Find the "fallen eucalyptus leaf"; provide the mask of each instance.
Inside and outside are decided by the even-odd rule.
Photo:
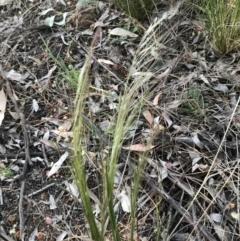
[[[44,24],[47,26],[52,27],[54,23],[55,16],[50,16],[52,17],[48,17],[44,20]]]
[[[112,35],[124,37],[138,37],[138,35],[131,32],[122,28],[115,28],[111,30],[110,29],[109,34]]]
[[[2,124],[2,122],[4,118],[5,114],[7,99],[3,89],[0,91],[0,127]]]
[[[66,160],[69,155],[69,152],[66,151],[60,158],[52,167],[50,171],[48,172],[47,176],[49,177],[56,173],[61,167],[61,166],[65,160]]]
[[[123,147],[123,149],[128,150],[142,152],[148,151],[154,148],[156,146],[151,145],[135,144],[132,145],[128,147]]]

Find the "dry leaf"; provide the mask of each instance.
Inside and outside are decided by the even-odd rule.
[[[50,210],[53,210],[57,208],[56,202],[53,195],[50,195],[49,198]]]
[[[167,103],[165,107],[166,110],[173,109],[177,108],[177,107],[183,103],[183,101],[179,100],[174,100],[174,101]]]
[[[2,6],[10,4],[14,1],[12,0],[0,0],[0,6]]]
[[[114,65],[116,64],[111,61],[106,59],[98,59],[99,64],[100,63],[103,63],[109,65]]]
[[[167,68],[164,72],[158,75],[150,82],[155,83],[156,83],[160,81],[170,73],[170,68]]]
[[[38,232],[38,227],[36,227],[30,235],[29,239],[27,240],[30,241],[35,241],[35,238]]]
[[[39,232],[36,234],[36,238],[39,240],[43,240],[44,235],[45,236],[43,232]]]
[[[163,117],[168,124],[168,127],[170,127],[173,123],[168,114],[165,110],[162,114]]]
[[[210,217],[213,221],[217,223],[221,223],[222,221],[222,217],[223,219],[222,214],[218,213],[212,213],[211,212]]]
[[[73,137],[73,132],[69,131],[70,132],[64,131],[63,132],[56,130],[52,130],[53,133],[59,136],[64,138]]]
[[[131,204],[130,197],[127,195],[125,190],[122,190],[122,191],[119,196],[120,196],[120,200],[123,211],[126,212],[130,213],[131,211]]]
[[[56,241],[61,241],[65,240],[65,236],[66,237],[68,233],[65,231],[61,231],[63,232],[56,237]]]
[[[101,16],[95,24],[94,26],[94,30],[96,27],[105,27],[103,26],[107,25],[102,22],[110,15],[108,15],[109,11],[109,8],[106,9],[106,10]]]
[[[79,198],[79,193],[78,188],[75,182],[74,181],[71,183],[70,183],[67,181],[65,182],[66,188],[75,198]]]
[[[150,125],[150,127],[153,123],[153,118],[149,110],[145,110],[144,112],[143,110],[143,115]]]
[[[0,92],[0,127],[4,118],[4,115],[6,108],[7,99],[5,94],[3,90],[3,88]]]
[[[203,148],[203,145],[199,139],[197,133],[192,133],[192,137],[193,135],[192,139],[195,144],[201,149]]]
[[[33,99],[32,102],[32,106],[34,111],[37,112],[39,109],[39,105],[36,99]]]
[[[66,151],[60,158],[52,167],[50,171],[48,172],[47,176],[49,177],[57,172],[61,167],[61,166],[65,160],[66,160],[69,155],[70,154]]]
[[[148,151],[154,148],[156,146],[151,145],[135,144],[133,145],[132,145],[128,147],[123,147],[123,149],[127,150],[136,151],[143,152]]]
[[[109,34],[112,35],[124,37],[138,37],[138,35],[131,32],[122,28],[115,28],[111,30],[110,29]]]
[[[161,97],[162,93],[161,92],[159,93],[155,96],[153,101],[153,105],[156,105],[154,106],[158,105],[159,98]]]

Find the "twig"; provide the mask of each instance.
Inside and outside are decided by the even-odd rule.
[[[12,102],[13,102],[15,110],[19,116],[21,120],[22,129],[24,137],[25,151],[25,161],[22,172],[17,178],[17,179],[21,179],[25,178],[25,177],[27,170],[28,165],[32,165],[32,162],[30,157],[29,146],[29,139],[28,132],[26,126],[26,121],[24,115],[19,108],[15,98],[13,95],[10,85],[9,81],[6,78],[6,87],[7,93]]]
[[[29,197],[31,197],[40,193],[47,189],[48,189],[53,186],[57,184],[55,183],[51,183],[42,188],[27,195]]]
[[[4,205],[3,204],[3,200],[2,189],[0,186],[0,206]]]
[[[19,226],[20,232],[20,239],[23,241],[24,241],[24,223],[25,223],[23,211],[23,198],[25,186],[25,180],[22,180],[21,185],[21,187],[19,199],[19,218],[20,222]]]
[[[15,154],[0,154],[0,158],[16,159],[20,158],[24,158],[26,156],[25,152],[21,152],[23,153]],[[62,154],[66,152],[66,148],[63,148],[63,149],[55,151],[50,151],[46,152],[46,156],[59,156],[59,154]],[[33,152],[35,153],[30,153],[30,157],[44,157],[44,156],[43,152]],[[68,151],[70,150],[68,149],[67,149]]]
[[[196,207],[194,204],[191,206],[192,214],[192,215],[194,223],[197,222]],[[199,233],[196,233],[196,239],[197,241],[201,241],[201,237],[200,237]]]
[[[46,153],[45,147],[43,143],[42,144],[42,154],[46,164],[47,164],[48,167],[50,167],[50,162],[49,164],[48,159]]]

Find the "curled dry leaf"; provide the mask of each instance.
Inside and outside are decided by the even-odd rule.
[[[62,14],[64,15],[61,16],[63,16],[62,20],[58,22],[54,22],[55,24],[61,26],[65,25],[66,22],[66,18],[68,13],[66,12]]]
[[[66,151],[60,158],[52,167],[50,171],[48,172],[47,176],[49,177],[57,172],[60,168],[63,163],[67,158],[69,155],[68,151],[67,153]]]
[[[125,190],[122,190],[122,191],[119,195],[120,200],[123,211],[126,212],[130,213],[131,211],[131,204],[130,197],[127,195]]]
[[[25,83],[24,81],[28,76],[29,78],[30,73],[26,72],[25,74],[21,74],[12,69],[13,70],[11,70],[8,72],[6,72],[7,79],[8,77],[9,79],[17,81],[24,84]]]
[[[9,111],[10,115],[12,116],[14,120],[18,120],[20,118],[17,112],[13,112]]]
[[[162,94],[161,92],[159,93],[155,96],[153,101],[153,105],[156,105],[154,106],[158,105],[159,98],[163,95]]]
[[[173,123],[169,116],[169,115],[165,110],[162,114],[163,118],[164,118],[168,125],[169,128]]]
[[[169,177],[168,176],[168,169],[167,165],[164,165],[161,169],[160,176],[162,182],[165,178]]]
[[[66,188],[75,198],[79,198],[79,193],[78,188],[75,182],[74,181],[71,183],[70,183],[67,181],[65,182]]]

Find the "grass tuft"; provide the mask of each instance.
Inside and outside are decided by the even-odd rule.
[[[138,20],[141,20],[145,18],[150,10],[152,9],[156,1],[157,0],[111,0],[111,2],[112,2],[122,10],[132,17]]]
[[[206,25],[209,37],[212,44],[217,53],[224,54],[229,52],[237,48],[239,48],[240,44],[240,0],[203,0],[199,2],[200,10],[204,13],[207,21]]]
[[[103,241],[103,237],[99,230],[92,210],[88,187],[86,182],[85,169],[85,150],[83,145],[84,139],[83,128],[84,130],[83,119],[83,115],[82,111],[85,105],[84,98],[85,100],[85,95],[88,91],[89,70],[91,65],[90,62],[90,56],[87,56],[85,63],[82,68],[79,76],[77,89],[75,101],[74,122],[74,127],[73,125],[74,133],[73,137],[74,149],[73,168],[72,172],[77,186],[80,192],[82,203],[86,218],[87,219],[92,239],[95,240]]]
[[[73,132],[74,151],[73,166],[73,176],[80,192],[82,203],[87,221],[90,228],[90,235],[93,240],[105,240],[107,232],[110,228],[111,240],[117,241],[121,240],[114,208],[117,201],[114,193],[123,187],[120,183],[117,190],[114,184],[114,179],[116,175],[118,160],[123,161],[121,156],[123,143],[127,140],[131,126],[136,119],[140,118],[143,107],[148,102],[154,91],[148,87],[149,80],[157,74],[148,70],[147,66],[151,64],[154,58],[151,54],[151,49],[157,49],[158,44],[161,42],[163,37],[158,32],[159,27],[165,19],[174,16],[174,12],[170,9],[168,13],[159,19],[150,26],[142,38],[133,60],[129,77],[125,80],[122,94],[118,98],[118,108],[113,117],[116,123],[112,132],[112,139],[111,143],[107,143],[107,147],[108,151],[105,157],[101,161],[100,165],[102,169],[101,176],[102,188],[102,192],[98,192],[103,196],[97,197],[102,201],[100,217],[101,223],[101,228],[99,228],[98,223],[95,219],[89,194],[88,185],[85,175],[85,155],[87,151],[87,144],[84,137],[84,124],[83,111],[85,108],[86,99],[89,92],[89,73],[91,69],[91,50],[88,55],[80,73],[78,83],[75,101],[74,121]],[[130,235],[129,240],[134,240],[135,223],[136,213],[136,204],[142,173],[144,169],[147,152],[142,155],[135,155],[135,165],[127,156],[124,170],[122,174],[124,178],[126,168],[131,172],[133,176],[130,187],[131,203],[130,226]],[[150,147],[152,139],[147,143]],[[158,234],[160,237],[160,228]],[[146,58],[149,61],[146,63]]]

